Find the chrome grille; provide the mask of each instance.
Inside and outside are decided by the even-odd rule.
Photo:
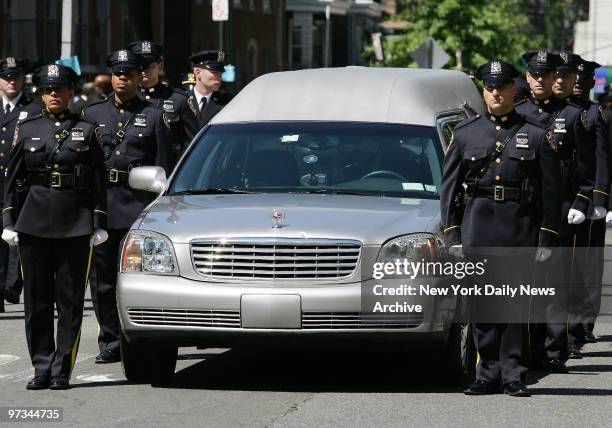
[[[302,315],[302,329],[395,329],[416,328],[423,322],[424,316],[422,313],[417,314],[401,315],[395,316],[371,314],[363,314],[359,312],[304,312]]]
[[[209,240],[195,241],[191,243],[191,253],[194,269],[201,275],[220,278],[245,279],[262,279],[307,280],[348,278],[356,271],[361,251],[361,243],[357,241],[269,239],[244,239],[242,240]]]
[[[240,328],[240,312],[237,310],[203,310],[181,309],[149,308],[129,308],[127,312],[131,322],[138,325],[149,326],[164,326],[197,327]]]

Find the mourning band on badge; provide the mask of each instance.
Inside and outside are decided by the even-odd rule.
[[[517,134],[516,135],[516,148],[528,149],[529,147],[528,135],[525,133],[519,133]]]
[[[135,118],[134,125],[134,126],[141,127],[146,127],[146,115],[142,114],[137,114]]]
[[[565,118],[559,118],[555,119],[554,129],[554,133],[565,133],[567,132],[566,127]]]
[[[71,137],[72,141],[84,141],[85,139],[84,134],[84,130],[80,128],[73,128],[71,131]]]

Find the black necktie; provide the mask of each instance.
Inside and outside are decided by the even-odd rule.
[[[5,109],[5,114],[8,116],[9,115],[11,111],[11,107],[10,104],[6,104]]]
[[[201,103],[199,115],[200,120],[203,120],[204,116],[204,112],[206,109],[207,102],[207,98],[206,97],[202,97],[201,99]]]

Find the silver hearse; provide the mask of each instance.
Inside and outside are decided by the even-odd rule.
[[[197,136],[169,179],[156,167],[134,168],[130,176],[130,186],[161,194],[140,216],[123,242],[117,297],[122,327],[122,353],[125,376],[132,381],[162,380],[174,374],[178,346],[231,347],[276,344],[347,344],[364,341],[435,348],[459,380],[473,365],[468,328],[455,320],[455,312],[461,309],[456,298],[412,297],[407,302],[422,305],[422,312],[398,319],[382,315],[368,318],[362,310],[362,291],[372,284],[374,263],[401,259],[436,258],[444,249],[440,239],[439,190],[444,152],[456,123],[469,116],[482,113],[483,105],[476,87],[466,75],[458,71],[348,67],[272,73],[258,78],[242,90]],[[403,277],[386,277],[385,284],[402,284]]]

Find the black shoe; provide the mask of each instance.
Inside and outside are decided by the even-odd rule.
[[[54,390],[65,390],[70,388],[70,385],[69,380],[63,377],[53,377],[50,383],[49,389]]]
[[[503,392],[508,395],[516,397],[528,397],[531,395],[529,391],[525,385],[518,381],[514,381],[505,385]]]
[[[564,362],[560,360],[555,358],[556,359],[551,359],[547,361],[547,370],[551,373],[567,374],[569,372]]]
[[[582,356],[580,351],[578,347],[573,346],[569,346],[571,347],[568,347],[568,358],[571,359],[582,359]]]
[[[10,303],[15,304],[19,304],[20,302],[20,294],[13,290],[7,289],[5,290],[4,291],[4,300],[5,300]]]
[[[0,313],[4,313],[5,311],[4,303],[4,299],[1,293],[0,294]]]
[[[499,391],[498,383],[496,382],[484,380],[477,380],[467,388],[464,392],[465,395],[488,395],[498,393]]]
[[[121,361],[121,358],[120,353],[111,351],[109,350],[104,350],[97,355],[95,359],[95,364],[101,364],[116,363]]]
[[[586,332],[584,338],[585,342],[588,343],[597,343],[597,339],[593,333],[591,332]]]
[[[50,379],[48,376],[38,375],[40,376],[36,376],[27,383],[26,388],[28,390],[37,390],[48,389],[50,385]]]

